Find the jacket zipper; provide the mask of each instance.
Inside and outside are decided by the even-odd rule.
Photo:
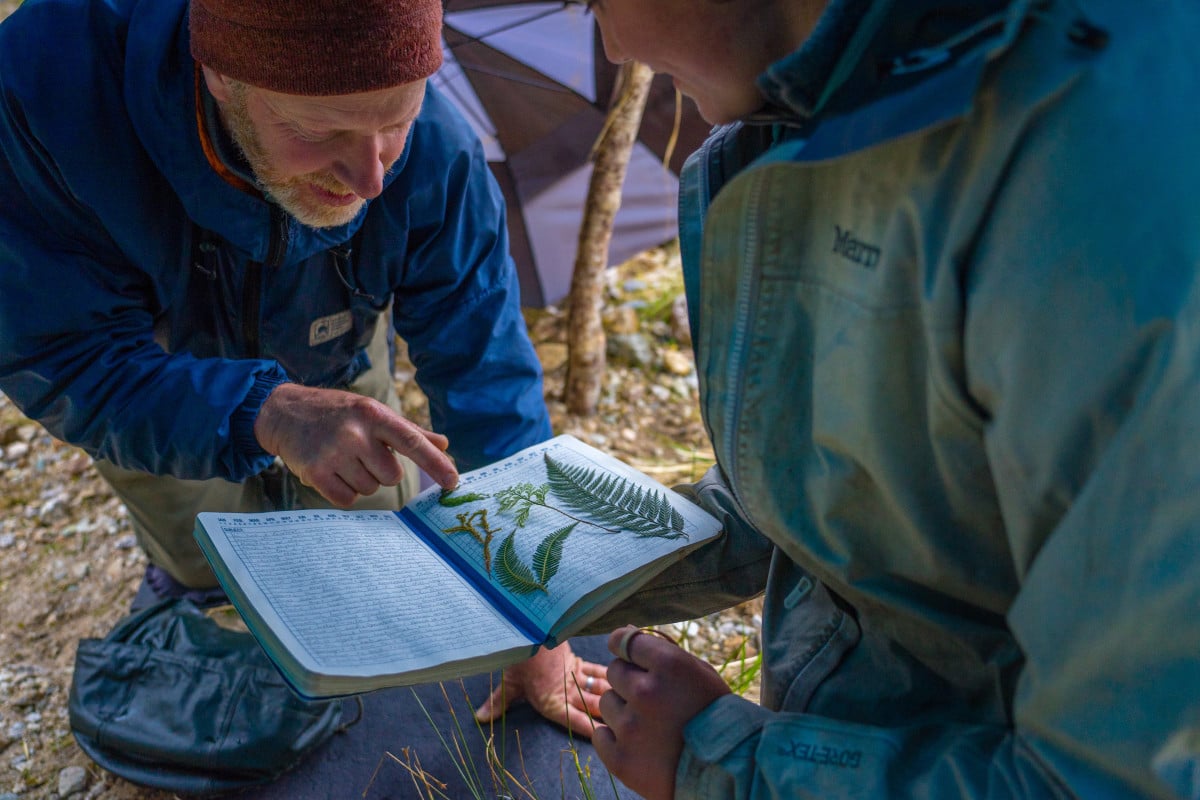
[[[747,327],[749,323],[753,304],[752,297],[757,281],[760,243],[758,239],[759,217],[764,188],[762,181],[756,181],[748,198],[743,213],[745,228],[744,240],[746,244],[742,252],[742,260],[738,270],[735,314],[728,366],[729,382],[733,397],[742,397],[741,386],[744,380],[744,360],[746,353]],[[726,456],[726,469],[732,484],[736,485],[739,466],[736,448],[738,426],[740,415],[740,402],[730,402],[725,412],[724,449]]]
[[[244,278],[242,317],[242,332],[247,358],[256,359],[260,357],[260,340],[259,333],[261,309],[263,263],[255,261],[248,262]]]
[[[271,232],[267,255],[263,262],[253,261],[248,262],[244,280],[242,314],[242,332],[248,358],[261,358],[260,329],[264,271],[265,267],[277,267],[287,249],[288,241],[288,225],[287,218],[283,211],[275,206],[271,206]]]

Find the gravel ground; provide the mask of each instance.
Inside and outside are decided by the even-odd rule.
[[[95,473],[88,455],[51,437],[26,419],[0,394],[0,800],[59,797],[158,800],[170,795],[133,786],[100,770],[77,748],[69,731],[65,708],[76,644],[81,637],[103,636],[126,611],[146,565],[122,507]],[[598,414],[584,419],[567,416],[559,400],[565,371],[564,314],[556,308],[528,313],[530,330],[546,370],[546,390],[555,432],[569,432],[610,452],[669,485],[698,477],[713,462],[696,406],[696,383],[679,301],[678,255],[669,249],[652,252],[612,272],[605,314],[610,343],[610,364]],[[673,631],[693,651],[719,666],[740,653],[754,654],[758,606],[754,602],[726,613],[674,627]],[[411,382],[411,369],[403,360],[397,374],[407,415],[418,421],[425,419],[425,399]],[[738,678],[737,662],[725,672],[732,682]],[[0,0],[0,12],[13,5]]]

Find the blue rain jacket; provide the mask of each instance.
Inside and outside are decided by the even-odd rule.
[[[696,615],[764,589],[762,706],[728,695],[690,721],[675,781],[680,798],[923,798],[1200,798],[1200,190],[1200,5],[1190,1],[978,2],[876,0],[823,88],[814,97],[801,92],[804,48],[763,76],[775,107],[753,122],[719,132],[690,163],[683,180],[682,241],[704,414],[719,465],[688,493],[723,519],[728,536],[667,572],[604,623],[645,622]]]
[[[369,366],[364,350],[378,317],[392,302],[396,331],[407,341],[419,384],[429,397],[433,426],[447,435],[460,468],[473,468],[550,436],[539,368],[521,316],[515,268],[508,254],[503,205],[479,144],[463,119],[431,88],[383,194],[345,227],[318,230],[302,226],[256,192],[213,168],[229,150],[188,49],[186,2],[178,0],[28,0],[0,26],[0,390],[56,436],[123,467],[180,477],[243,479],[271,463],[253,435],[254,416],[273,387],[286,380],[322,387],[344,387]]]

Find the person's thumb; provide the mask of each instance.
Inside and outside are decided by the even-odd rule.
[[[487,723],[497,720],[502,716],[509,706],[521,699],[523,693],[517,688],[503,680],[495,688],[484,702],[476,708],[474,715],[477,722],[482,723]]]

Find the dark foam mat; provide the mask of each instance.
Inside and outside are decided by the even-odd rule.
[[[545,719],[523,703],[511,709],[503,721],[477,728],[472,715],[473,708],[486,697],[499,673],[434,684],[390,689],[363,695],[363,716],[357,724],[330,740],[304,762],[272,784],[236,795],[247,800],[396,800],[418,798],[542,800],[580,798],[632,800],[638,796],[610,776],[588,741],[570,737],[565,729]],[[602,635],[571,640],[574,650],[583,657],[606,664],[611,658]],[[587,774],[587,790],[580,784],[576,764]],[[493,763],[500,758],[509,775],[502,775]],[[354,714],[353,700],[347,706],[348,713]],[[494,755],[489,757],[488,736]]]

